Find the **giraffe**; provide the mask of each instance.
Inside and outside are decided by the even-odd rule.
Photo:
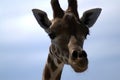
[[[43,72],[42,80],[60,80],[61,78],[62,71],[64,66],[64,64],[70,65],[73,69],[75,72],[80,73],[85,71],[88,67],[88,60],[86,51],[83,48],[84,41],[89,33],[89,28],[93,26],[101,12],[102,9],[100,8],[96,8],[88,10],[84,12],[82,17],[80,19],[77,9],[77,0],[68,0],[68,7],[66,11],[65,11],[61,8],[58,0],[51,0],[51,4],[53,12],[53,18],[54,19],[50,20],[49,19],[46,12],[43,11],[38,9],[32,9],[34,15],[39,25],[43,28],[50,38],[51,40],[51,44],[49,48],[49,52],[46,64],[44,69]]]

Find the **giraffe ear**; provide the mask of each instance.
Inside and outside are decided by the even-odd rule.
[[[88,28],[89,26],[89,28],[93,26],[101,12],[102,9],[100,8],[94,8],[96,9],[91,9],[87,11],[84,12],[82,18],[81,16],[81,20]]]
[[[41,27],[45,29],[49,28],[50,24],[51,26],[51,21],[49,20],[47,15],[46,12],[45,12],[41,10],[36,9],[32,9],[32,11],[38,23]]]

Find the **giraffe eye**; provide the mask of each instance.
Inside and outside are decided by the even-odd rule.
[[[53,32],[49,34],[49,37],[52,39],[54,39],[56,36],[57,35]]]

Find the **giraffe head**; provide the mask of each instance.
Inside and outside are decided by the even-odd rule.
[[[61,52],[60,56],[62,53],[62,57],[65,57],[67,61],[76,72],[82,72],[86,70],[88,66],[88,62],[87,55],[86,51],[83,49],[83,45],[84,41],[89,33],[89,28],[93,26],[93,25],[96,21],[101,11],[101,9],[99,8],[92,9],[84,12],[82,17],[80,19],[77,10],[77,0],[68,0],[68,9],[65,11],[62,10],[59,4],[58,0],[51,0],[51,3],[53,11],[53,20],[50,21],[48,17],[47,16],[46,12],[42,11],[43,10],[34,9],[32,10],[34,15],[36,19],[40,25],[46,32],[49,36],[51,40],[52,45],[53,45]]]

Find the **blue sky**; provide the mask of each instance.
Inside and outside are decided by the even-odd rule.
[[[31,9],[36,8],[43,10],[47,12],[50,19],[52,19],[52,10],[50,4],[50,0],[22,0],[18,1],[14,0],[2,0],[0,3],[0,56],[0,80],[41,80],[42,73],[44,66],[48,53],[48,49],[50,44],[50,40],[47,35],[44,31],[37,23],[32,13]],[[90,29],[90,36],[87,37],[87,40],[85,40],[84,49],[87,51],[89,59],[89,68],[86,72],[82,73],[75,73],[70,66],[66,65],[65,64],[64,70],[62,76],[62,80],[67,80],[65,79],[72,80],[93,80],[91,79],[98,80],[119,80],[120,78],[119,73],[120,75],[120,52],[119,54],[120,46],[120,29],[119,25],[120,23],[119,19],[120,19],[119,13],[120,15],[120,10],[119,5],[120,1],[118,0],[79,0],[78,3],[79,6],[78,9],[80,16],[82,16],[82,13],[86,10],[93,8],[99,7],[103,9],[101,14],[95,25]],[[67,9],[67,0],[60,0],[61,5],[63,9]]]

